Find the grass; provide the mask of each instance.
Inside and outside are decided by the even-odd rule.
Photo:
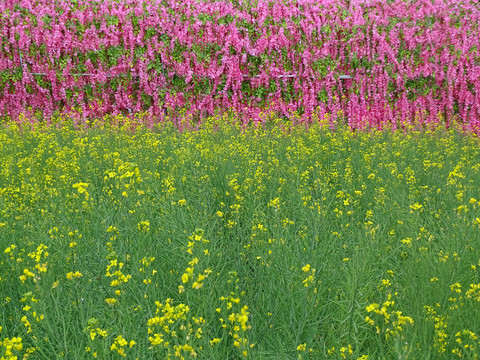
[[[212,126],[207,122],[200,130],[180,132],[167,125],[151,130],[100,127],[81,131],[69,126],[34,129],[0,128],[0,245],[0,354],[6,359],[23,358],[184,359],[450,359],[454,357],[476,359],[479,353],[480,241],[480,150],[478,138],[451,130],[396,132],[352,132],[341,129],[333,131],[315,125],[309,128]]]

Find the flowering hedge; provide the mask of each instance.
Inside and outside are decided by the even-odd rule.
[[[447,122],[456,117],[472,129],[480,126],[480,36],[478,26],[480,22],[480,7],[476,1],[437,0],[399,1],[388,4],[382,1],[312,0],[276,2],[258,0],[255,5],[187,0],[142,1],[132,0],[113,1],[73,0],[69,1],[39,0],[7,0],[0,3],[0,110],[15,119],[29,107],[48,119],[55,113],[81,113],[84,119],[110,114],[147,111],[152,119],[163,119],[166,114],[207,115],[219,110],[234,110],[248,119],[260,120],[262,112],[271,111],[286,115],[296,110],[306,122],[315,114],[321,118],[329,112],[331,121],[346,117],[353,128],[380,127],[385,124]],[[342,80],[339,75],[351,75],[353,79]]]

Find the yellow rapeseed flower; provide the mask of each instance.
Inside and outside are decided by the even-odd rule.
[[[72,280],[76,278],[82,277],[84,275],[78,271],[74,272],[70,272],[66,274],[66,278],[70,280]]]

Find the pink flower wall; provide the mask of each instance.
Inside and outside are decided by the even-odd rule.
[[[83,120],[108,114],[148,112],[153,121],[161,121],[167,113],[171,118],[192,114],[199,117],[227,110],[236,111],[242,119],[260,121],[263,113],[271,111],[288,116],[296,110],[304,121],[310,121],[314,114],[321,117],[328,113],[332,122],[345,121],[353,128],[384,127],[410,123],[425,124],[458,120],[471,130],[480,128],[480,5],[474,1],[436,0],[396,1],[388,5],[386,1],[303,0],[280,2],[258,1],[256,5],[238,5],[225,1],[210,2],[191,0],[138,1],[134,0],[100,2],[88,0],[71,1],[49,0],[4,0],[0,5],[0,113],[16,118],[22,113],[40,111],[47,121],[54,113],[79,114]],[[350,75],[353,79],[339,79],[340,75]]]

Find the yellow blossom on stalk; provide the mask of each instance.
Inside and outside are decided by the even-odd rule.
[[[146,232],[149,232],[150,230],[150,223],[147,219],[146,221],[142,221],[139,223],[137,225],[138,230]]]
[[[106,302],[110,305],[113,305],[118,301],[114,298],[109,298],[105,299],[105,301]]]
[[[192,288],[196,290],[200,289],[203,285],[203,283],[200,283],[196,281],[192,284]]]
[[[13,244],[11,245],[4,250],[4,253],[7,254],[8,254],[16,248],[16,245]]]
[[[34,278],[34,282],[35,280],[35,274],[28,269],[26,267],[23,271],[23,275],[22,275],[19,277],[22,282],[24,282],[28,279],[26,278]]]
[[[31,324],[27,317],[28,316],[23,316],[20,320],[22,321],[24,325],[27,330],[27,333],[31,333],[32,331]]]
[[[220,342],[222,340],[219,338],[215,338],[209,341],[209,342],[211,346],[212,346]]]
[[[237,320],[240,324],[243,331],[246,331],[248,327],[247,325],[249,312],[248,311],[247,312],[248,308],[246,305],[242,307],[241,312],[241,313],[237,315]]]
[[[419,204],[420,203],[416,203],[412,205],[410,205],[410,209],[414,211],[421,210],[423,211],[423,205]]]
[[[388,279],[382,279],[382,286],[388,287],[391,286],[391,281]]]
[[[70,272],[66,274],[66,278],[70,280],[72,280],[76,278],[82,277],[84,275],[78,271],[74,272]]]
[[[279,199],[278,197],[273,199],[268,203],[268,207],[272,207],[276,210],[278,210],[280,206],[280,197]]]
[[[14,337],[10,339],[8,338],[3,339],[0,343],[5,348],[5,352],[2,357],[1,359],[10,360],[17,360],[18,358],[14,353],[13,351],[19,351],[23,350],[22,338],[20,337]]]
[[[125,347],[128,345],[131,348],[136,342],[132,340],[129,344],[126,339],[124,339],[122,335],[118,335],[115,339],[113,344],[110,346],[111,351],[115,351],[120,355],[124,357],[126,357]]]
[[[78,191],[78,193],[83,194],[85,194],[86,201],[87,200],[89,199],[89,194],[87,190],[87,189],[89,185],[88,183],[80,182],[72,185],[72,187]]]
[[[466,291],[466,298],[470,299],[474,299],[475,301],[480,302],[480,283],[478,284],[470,284],[470,289]]]
[[[306,350],[306,343],[304,343],[297,346],[297,351],[301,351],[302,352]]]
[[[305,287],[309,287],[312,283],[315,277],[316,270],[315,268],[311,268],[310,264],[306,264],[302,269],[303,272],[306,273],[311,273],[301,282],[303,283]]]
[[[340,350],[340,356],[345,360],[347,355],[351,355],[353,353],[353,349],[351,345],[348,345],[348,347],[341,347]]]

